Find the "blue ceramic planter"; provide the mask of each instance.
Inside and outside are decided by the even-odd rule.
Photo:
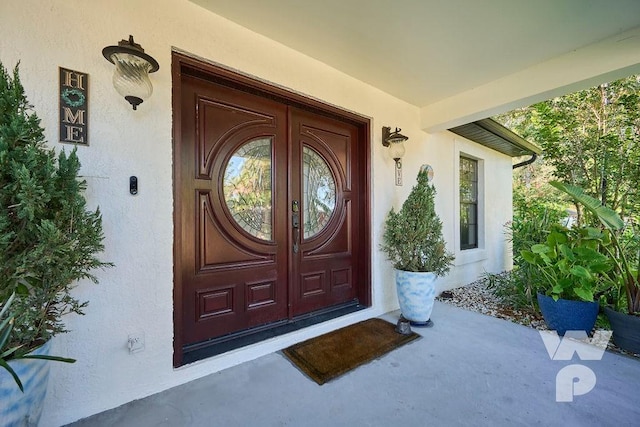
[[[396,270],[396,285],[398,298],[401,312],[404,317],[415,325],[427,325],[429,321],[434,304],[436,293],[435,281],[437,277],[434,273],[426,272],[413,272]]]
[[[615,344],[622,349],[633,353],[640,354],[640,317],[618,312],[608,307],[605,307],[605,312],[610,322],[613,333],[613,339]]]
[[[563,335],[568,331],[584,331],[588,334],[590,334],[595,324],[599,309],[599,304],[596,302],[589,302],[560,299],[556,301],[551,297],[537,293],[537,297],[538,303],[546,324],[552,330],[556,330],[559,335]]]
[[[6,370],[0,367],[0,425],[5,427],[24,426],[36,426],[41,416],[48,383],[50,361],[45,360],[21,359],[8,362],[18,375],[24,387],[24,394],[18,387],[13,378]],[[30,354],[49,355],[50,349],[50,340],[42,346],[35,350]]]

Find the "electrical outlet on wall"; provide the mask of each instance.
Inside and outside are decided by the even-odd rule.
[[[139,331],[128,335],[127,346],[131,354],[143,351],[145,348],[145,337],[143,331]]]

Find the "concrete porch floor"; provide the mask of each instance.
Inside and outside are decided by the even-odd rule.
[[[423,337],[322,386],[307,378],[280,353],[275,353],[76,422],[73,426],[389,426],[532,426],[640,426],[640,361],[607,351],[601,360],[581,361],[575,353],[572,361],[551,361],[537,330],[436,302],[432,317],[436,326],[428,329],[413,328]],[[561,369],[571,364],[585,365],[595,373],[597,382],[592,390],[568,403],[556,403],[556,376]],[[382,317],[395,323],[399,313],[391,313]]]

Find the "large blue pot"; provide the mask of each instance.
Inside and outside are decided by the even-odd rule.
[[[435,284],[437,276],[433,273],[429,272],[413,272],[396,270],[396,285],[398,298],[401,312],[404,317],[409,320],[415,325],[428,325],[433,307],[436,294],[436,288]]]
[[[538,303],[544,319],[549,329],[557,331],[558,335],[563,335],[568,331],[584,331],[588,334],[592,332],[599,310],[599,306],[598,302],[590,302],[559,299],[556,301],[551,297],[538,293],[537,296]]]
[[[608,307],[605,307],[605,312],[610,322],[613,333],[613,340],[616,345],[622,349],[633,353],[640,354],[640,317],[618,312]]]
[[[42,412],[48,384],[50,362],[45,360],[29,359],[19,359],[8,362],[19,377],[24,387],[24,394],[19,388],[11,375],[4,369],[0,367],[0,425],[4,427],[33,426],[37,425]],[[42,346],[35,350],[30,354],[50,355],[50,340]]]

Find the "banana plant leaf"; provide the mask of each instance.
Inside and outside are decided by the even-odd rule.
[[[621,230],[624,226],[624,222],[615,211],[603,205],[600,201],[585,193],[583,189],[579,187],[557,181],[551,181],[550,184],[557,189],[563,192],[582,205],[589,211],[593,213],[602,222],[604,226],[611,230]]]

